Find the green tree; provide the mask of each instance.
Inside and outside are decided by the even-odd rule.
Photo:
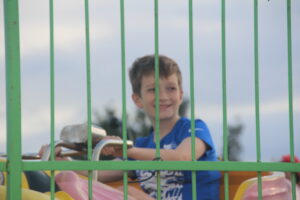
[[[240,155],[243,149],[242,150],[242,146],[240,142],[240,137],[242,134],[244,127],[242,123],[238,120],[238,123],[234,125],[228,125],[228,160],[233,161],[240,161]]]

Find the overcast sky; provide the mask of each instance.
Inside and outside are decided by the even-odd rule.
[[[289,154],[289,128],[288,105],[286,1],[278,0],[260,0],[259,5],[259,42],[261,133],[262,157],[265,162],[277,160],[284,154]],[[37,152],[41,144],[49,143],[50,128],[49,23],[49,12],[48,1],[32,0],[19,0],[20,16],[21,63],[22,83],[22,152]],[[54,1],[55,31],[55,122],[57,139],[62,128],[66,125],[86,122],[87,116],[86,97],[84,1],[65,0]],[[228,0],[226,5],[227,79],[228,124],[242,123],[244,127],[240,140],[243,146],[241,159],[253,162],[256,158],[255,139],[254,66],[253,33],[253,1]],[[219,154],[222,148],[222,96],[221,63],[221,8],[220,1],[194,1],[194,31],[195,93],[196,115],[208,124]],[[106,106],[117,110],[117,114],[121,116],[122,101],[121,96],[121,61],[119,1],[103,0],[90,1],[90,23],[92,90],[92,110],[103,114]],[[187,1],[177,0],[161,0],[159,4],[159,52],[175,59],[182,69],[185,98],[189,98],[189,57],[188,34],[188,8]],[[126,48],[126,65],[128,69],[134,59],[141,56],[154,53],[154,32],[153,1],[137,0],[126,0],[125,4]],[[292,0],[293,74],[295,152],[300,157],[300,81],[299,77],[300,69],[300,27],[300,1]],[[4,31],[3,2],[1,1],[0,10],[0,152],[6,152],[5,81]],[[130,100],[131,88],[127,80],[127,109],[130,114],[136,109]]]

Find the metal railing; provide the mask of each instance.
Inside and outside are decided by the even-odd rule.
[[[21,199],[21,175],[22,171],[51,170],[51,199],[54,199],[54,192],[55,188],[54,175],[55,170],[89,170],[89,199],[92,199],[92,170],[124,170],[123,180],[124,186],[124,199],[127,199],[128,191],[127,171],[132,170],[188,170],[192,171],[193,199],[196,199],[196,176],[195,172],[199,170],[218,170],[224,172],[225,200],[229,200],[229,182],[228,171],[257,171],[258,175],[259,199],[262,199],[262,185],[261,172],[268,171],[275,171],[292,172],[292,195],[294,200],[296,199],[295,184],[295,172],[299,172],[300,168],[299,164],[294,163],[294,132],[293,109],[292,37],[291,16],[291,0],[286,0],[287,26],[288,75],[290,152],[292,163],[265,162],[261,162],[260,123],[259,72],[258,9],[258,1],[254,0],[254,46],[255,102],[256,138],[256,146],[257,158],[256,162],[232,162],[228,160],[228,154],[227,150],[228,144],[227,138],[228,132],[227,122],[226,47],[226,0],[221,0],[221,16],[222,66],[221,70],[222,75],[223,111],[223,131],[224,161],[220,162],[200,162],[195,160],[195,131],[194,82],[193,11],[193,0],[188,0],[189,44],[190,80],[190,87],[192,144],[192,161],[178,162],[180,161],[145,161],[133,162],[127,161],[127,142],[125,142],[127,137],[126,126],[126,83],[125,20],[125,15],[124,0],[120,0],[120,19],[121,55],[122,65],[120,70],[122,71],[122,100],[123,104],[122,108],[123,118],[123,152],[124,158],[121,165],[119,162],[101,161],[101,163],[92,160],[91,115],[91,84],[89,22],[89,1],[85,0],[85,20],[86,54],[87,119],[88,127],[88,161],[56,162],[54,156],[51,152],[50,160],[38,162],[22,161],[21,154],[21,122],[21,95],[20,66],[19,17],[18,0],[3,0],[4,6],[5,34],[6,77],[7,143],[7,163],[0,162],[0,171],[4,171],[8,172],[7,187],[7,199],[12,200]],[[54,48],[54,14],[53,0],[49,0],[50,20],[50,63],[51,137],[51,151],[54,152],[55,144],[54,138],[55,116],[55,105],[54,98],[55,92],[54,59],[55,55]],[[158,60],[159,50],[159,7],[158,0],[154,0],[155,72],[156,87],[158,88],[159,80]],[[159,120],[159,106],[156,106],[156,145],[156,157],[160,157],[159,134],[160,127]],[[159,172],[157,177],[158,191],[158,199],[161,199],[160,182]],[[156,93],[156,105],[158,105],[159,91],[157,88]]]

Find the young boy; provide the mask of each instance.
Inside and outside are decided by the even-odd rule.
[[[192,161],[191,142],[191,122],[189,119],[180,117],[178,111],[183,98],[182,81],[182,77],[178,64],[170,58],[160,55],[159,58],[159,72],[160,76],[159,85],[159,95],[160,143],[161,151],[160,149],[161,160],[168,161]],[[152,129],[148,137],[138,138],[135,142],[134,147],[127,150],[128,157],[133,160],[152,160],[156,159],[155,130],[155,84],[154,69],[155,57],[152,55],[147,55],[136,60],[133,64],[129,73],[133,91],[132,98],[137,107],[143,110],[149,118],[152,124]],[[191,171],[160,171],[161,179],[161,199],[166,200],[188,200],[192,199]],[[217,161],[215,149],[210,133],[205,123],[200,120],[195,120],[195,159],[201,161]],[[197,186],[197,200],[219,200],[219,187],[220,173],[216,171],[196,171]],[[137,190],[132,187],[128,187],[128,193],[137,199],[156,199],[157,187],[155,174],[153,171],[141,170],[137,170],[132,173],[137,179],[141,181],[141,186],[144,192]],[[123,171],[98,171],[98,180],[102,182],[117,180],[122,178]],[[116,157],[122,157],[122,150],[111,148],[104,148],[104,154],[110,154]]]
[[[192,161],[191,144],[191,121],[186,118],[181,118],[178,113],[179,107],[182,102],[183,97],[182,82],[182,77],[178,64],[170,58],[161,55],[159,58],[159,73],[160,77],[159,84],[159,103],[160,135],[161,159],[165,161]],[[152,129],[149,136],[137,139],[133,148],[128,149],[128,157],[135,160],[154,160],[156,151],[155,138],[155,85],[154,69],[155,57],[152,55],[147,55],[136,60],[133,64],[129,73],[133,91],[132,98],[137,107],[143,110],[149,118],[152,124]],[[162,199],[187,200],[192,199],[191,171],[161,171],[161,195]],[[216,153],[210,133],[204,122],[200,120],[195,120],[195,150],[195,159],[203,161],[217,161]],[[197,183],[197,200],[219,200],[219,185],[220,173],[216,171],[196,171]],[[140,183],[145,192],[153,198],[156,198],[157,187],[156,182],[156,177],[152,176],[154,172],[143,170],[138,170],[134,173],[138,180],[147,180]],[[122,152],[110,152],[116,156],[120,155]]]

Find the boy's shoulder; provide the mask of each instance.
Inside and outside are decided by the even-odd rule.
[[[183,137],[190,136],[190,135],[192,131],[191,129],[192,125],[192,120],[189,120],[191,119],[185,117],[181,117],[174,126],[172,130],[169,135],[174,135],[178,138],[179,137]],[[205,122],[200,119],[195,119],[195,131],[198,132],[207,132],[208,130],[207,126],[206,126]]]
[[[178,122],[179,124],[184,125],[191,126],[192,120],[186,117],[181,117]],[[205,125],[206,127],[206,123],[201,119],[198,118],[194,120],[197,127],[198,126]]]

